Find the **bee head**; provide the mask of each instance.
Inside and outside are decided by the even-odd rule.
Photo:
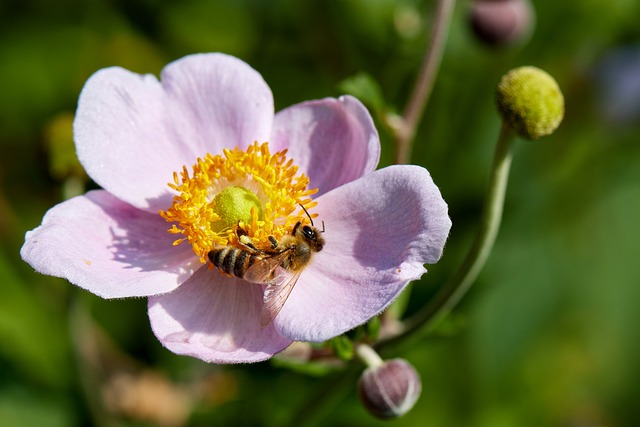
[[[293,235],[296,235],[302,238],[315,252],[319,252],[323,248],[324,244],[324,240],[320,234],[322,232],[313,226],[303,225],[299,222],[294,228]]]
[[[323,227],[321,231],[314,227],[312,218],[304,207],[305,206],[300,205],[304,211],[307,215],[311,223],[311,226],[307,225],[303,225],[300,221],[297,222],[292,231],[292,235],[301,237],[315,252],[319,252],[323,248],[324,244],[324,238],[319,234],[325,232],[324,222],[322,222]]]

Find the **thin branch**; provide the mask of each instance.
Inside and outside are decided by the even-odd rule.
[[[429,99],[444,51],[444,47],[455,3],[455,0],[439,0],[435,12],[433,24],[428,46],[425,53],[420,71],[410,98],[406,106],[402,116],[394,127],[396,135],[396,164],[406,164],[410,160],[412,146],[419,122]]]

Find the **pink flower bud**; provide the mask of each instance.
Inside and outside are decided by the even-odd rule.
[[[395,418],[403,415],[413,407],[421,393],[421,383],[418,373],[408,362],[402,359],[394,359],[385,362],[379,366],[367,368],[363,373],[358,384],[360,398],[370,413],[379,418]]]
[[[478,39],[490,45],[505,45],[515,43],[521,41],[529,36],[533,27],[535,16],[531,5],[528,0],[475,0],[472,4],[470,14],[470,20],[473,31]]]

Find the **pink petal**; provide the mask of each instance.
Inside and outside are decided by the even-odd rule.
[[[261,328],[259,317],[262,301],[262,286],[223,276],[217,271],[202,267],[185,283],[172,293],[149,298],[149,316],[154,332],[163,345],[173,352],[196,357],[208,362],[221,363],[241,363],[262,361],[269,358],[289,345],[292,341],[280,336],[272,324]]]
[[[440,257],[451,226],[447,206],[427,171],[419,166],[389,166],[330,192],[317,199],[318,205],[314,210],[319,213],[318,221],[324,221],[326,243],[323,250],[315,255],[311,265],[305,270],[282,310],[274,321],[281,334],[293,340],[310,341],[322,341],[342,333],[365,322],[388,306],[411,280],[417,279],[426,272],[423,264],[436,262]]]
[[[139,208],[154,212],[170,205],[171,197],[167,183],[171,181],[173,172],[181,170],[183,165],[189,167],[208,152],[219,154],[223,147],[245,147],[255,141],[264,142],[270,135],[273,118],[273,101],[270,89],[258,73],[241,60],[222,54],[199,54],[185,57],[166,66],[162,73],[162,84],[152,75],[142,76],[120,68],[108,68],[97,72],[88,80],[80,96],[74,128],[78,157],[90,176],[101,186],[119,198]]]
[[[337,99],[325,99],[300,103],[283,110],[276,114],[272,139],[278,149],[289,148],[288,155],[310,179],[310,188],[319,188],[319,196],[330,190],[360,177],[375,170],[380,157],[380,144],[378,134],[371,117],[367,110],[357,99],[350,96],[344,96]]]
[[[44,217],[42,225],[27,233],[21,252],[22,258],[40,273],[68,279],[72,283],[90,291],[104,298],[112,298],[155,295],[173,290],[191,275],[193,271],[201,265],[188,245],[173,246],[172,241],[176,238],[165,231],[170,227],[161,217],[137,209],[117,199],[105,191],[97,190],[69,200],[50,209]]]

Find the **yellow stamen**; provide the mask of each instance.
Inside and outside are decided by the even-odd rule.
[[[310,198],[318,189],[306,190],[310,179],[304,174],[297,174],[298,168],[291,159],[286,159],[286,149],[271,155],[267,143],[260,144],[256,142],[243,151],[237,148],[224,150],[222,155],[207,154],[204,158],[198,158],[191,175],[184,165],[181,174],[174,172],[174,182],[168,185],[177,192],[170,209],[158,212],[166,221],[174,223],[167,232],[182,236],[174,241],[175,246],[187,240],[203,264],[207,262],[207,254],[217,246],[238,245],[236,230],[239,226],[244,230],[257,248],[270,248],[269,235],[277,240],[289,233],[297,221],[306,221],[306,216],[300,205],[308,210],[317,204]]]

